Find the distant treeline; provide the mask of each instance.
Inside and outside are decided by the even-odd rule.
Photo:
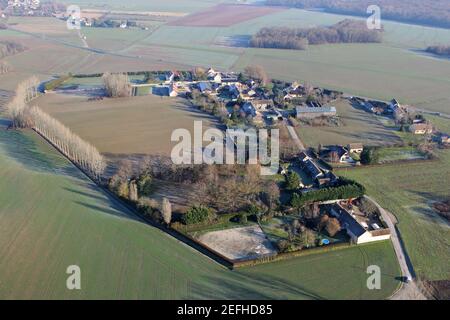
[[[450,46],[438,45],[434,46],[431,46],[426,49],[427,52],[438,55],[443,56],[450,56]]]
[[[300,50],[304,50],[309,44],[314,45],[336,43],[377,43],[382,41],[382,32],[378,30],[369,30],[364,22],[354,20],[346,19],[330,27],[300,28],[274,27],[269,27],[263,28],[252,37],[250,44],[252,47],[265,48],[293,49]]]
[[[22,52],[26,50],[26,47],[20,43],[9,41],[0,41],[0,59],[2,58]]]
[[[266,5],[279,6],[285,6],[305,9],[320,8],[328,12],[362,16],[368,16],[367,9],[370,5],[378,5],[381,9],[382,18],[391,20],[414,23],[439,27],[450,28],[450,1],[446,0],[266,0]]]

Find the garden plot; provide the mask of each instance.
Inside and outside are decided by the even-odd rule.
[[[266,237],[264,233],[259,226],[251,226],[249,227],[235,228],[231,229],[209,232],[198,237],[198,241],[202,243],[231,260],[248,260],[276,254],[276,250],[271,243]]]

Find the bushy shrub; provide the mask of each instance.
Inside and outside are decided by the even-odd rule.
[[[365,147],[362,152],[360,158],[361,163],[367,165],[373,164],[377,164],[379,161],[379,148],[377,147]]]
[[[289,190],[295,190],[299,188],[300,183],[300,179],[299,175],[295,172],[290,171],[286,176],[286,189]]]
[[[137,182],[138,186],[138,191],[140,196],[150,196],[152,193],[154,189],[153,186],[153,182],[152,178],[150,174],[145,173],[140,176],[139,177]]]
[[[202,206],[194,206],[188,210],[183,216],[182,218],[183,222],[187,225],[201,223],[210,220],[212,216],[212,214],[209,208]]]

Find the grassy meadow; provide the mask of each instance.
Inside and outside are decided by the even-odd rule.
[[[391,244],[386,242],[254,267],[230,271],[158,230],[141,223],[121,204],[100,191],[75,168],[34,133],[5,130],[6,121],[0,120],[0,250],[0,299],[119,299],[195,299],[271,299],[378,299],[387,297],[400,285],[396,278],[400,272]],[[377,263],[382,269],[382,290],[368,290],[365,286],[367,277],[366,266]],[[81,268],[81,290],[70,291],[66,289],[66,267],[76,264]]]

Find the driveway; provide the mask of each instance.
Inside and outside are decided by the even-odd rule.
[[[425,300],[427,299],[420,290],[414,280],[415,274],[413,268],[406,251],[400,239],[400,235],[398,230],[396,227],[396,219],[394,215],[383,208],[373,199],[368,196],[364,196],[371,201],[376,205],[380,212],[383,219],[387,224],[391,232],[391,238],[393,245],[401,270],[402,276],[412,280],[407,283],[403,283],[401,287],[391,298],[393,300]]]
[[[290,135],[294,142],[300,150],[301,151],[305,151],[306,149],[303,143],[300,139],[295,129],[287,118],[283,118],[284,123],[286,126]]]

